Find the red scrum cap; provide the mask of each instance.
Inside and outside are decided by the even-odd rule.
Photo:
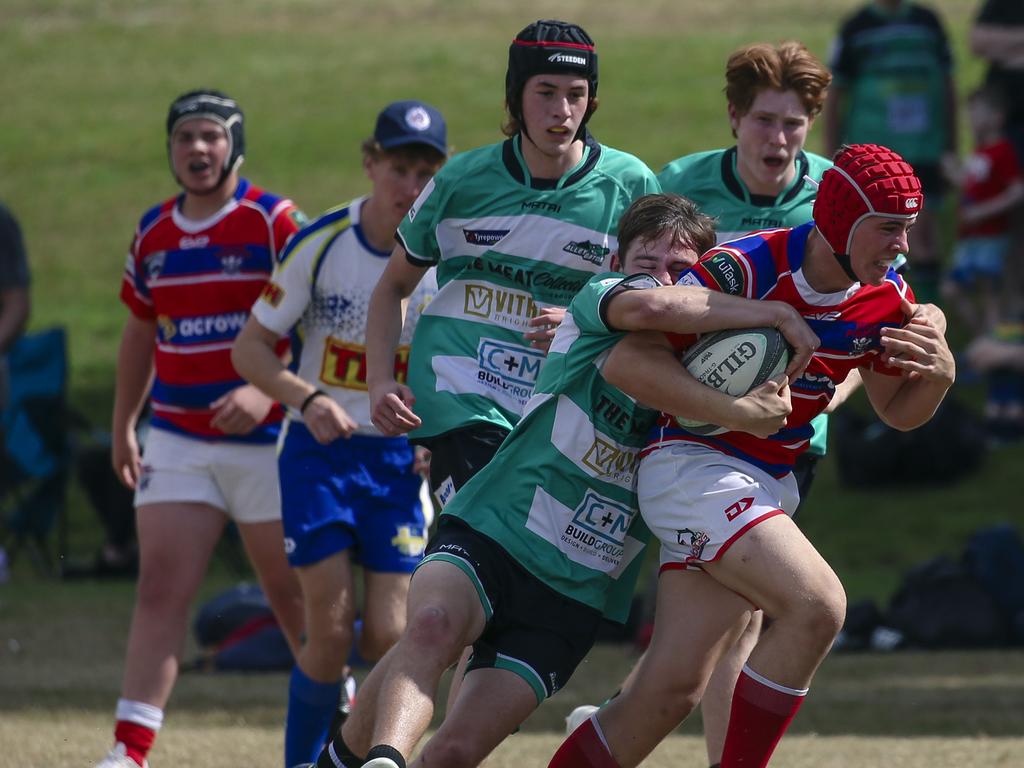
[[[818,230],[837,256],[848,256],[856,227],[866,218],[872,216],[912,219],[919,213],[923,204],[922,186],[912,167],[898,154],[882,146],[871,144],[844,145],[836,154],[833,167],[826,170],[819,185],[813,209],[813,218]]]

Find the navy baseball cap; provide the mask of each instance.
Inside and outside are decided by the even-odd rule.
[[[415,100],[405,100],[391,103],[383,109],[378,116],[373,137],[384,150],[408,144],[424,144],[435,149],[444,155],[448,155],[448,149],[446,123],[441,113],[435,108],[423,102]]]

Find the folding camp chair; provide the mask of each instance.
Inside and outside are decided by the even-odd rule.
[[[27,549],[38,571],[54,573],[54,561],[48,544],[49,534],[58,519],[63,523],[72,452],[70,417],[66,403],[67,373],[66,333],[61,327],[23,335],[8,352],[9,382],[8,402],[0,417],[0,543],[5,548],[12,563],[22,548]]]

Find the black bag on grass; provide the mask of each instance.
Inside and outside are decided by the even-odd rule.
[[[257,585],[242,583],[212,598],[201,606],[194,622],[194,633],[201,650],[200,656],[189,669],[236,671],[282,671],[291,669],[294,663],[290,648],[262,590]]]
[[[986,453],[986,431],[983,423],[970,409],[951,397],[946,397],[931,420],[917,429],[907,432],[892,429],[873,416],[867,417],[851,409],[839,409],[832,418],[839,479],[844,486],[856,488],[913,485],[945,485],[959,480],[980,467]]]
[[[901,631],[911,645],[930,649],[996,647],[1007,644],[1006,626],[992,597],[963,565],[945,556],[939,556],[912,569],[905,576],[902,584],[892,599],[884,620],[885,625]]]
[[[964,553],[964,565],[987,593],[992,597],[1014,643],[1024,645],[1024,544],[1019,533],[1012,525],[1005,523],[978,530],[969,540]]]

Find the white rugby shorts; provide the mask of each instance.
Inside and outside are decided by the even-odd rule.
[[[149,431],[144,445],[141,473],[135,494],[135,506],[173,502],[191,502],[208,504],[222,510],[237,523],[255,523],[279,520],[281,515],[276,444],[247,444],[222,441],[209,442],[153,427]]]
[[[647,525],[661,542],[660,558],[661,568],[699,569],[699,563],[715,561],[745,532],[762,521],[778,514],[792,515],[799,503],[799,492],[792,472],[779,479],[740,459],[697,444],[680,442],[664,446],[643,457],[638,469],[638,498],[641,513]]]

